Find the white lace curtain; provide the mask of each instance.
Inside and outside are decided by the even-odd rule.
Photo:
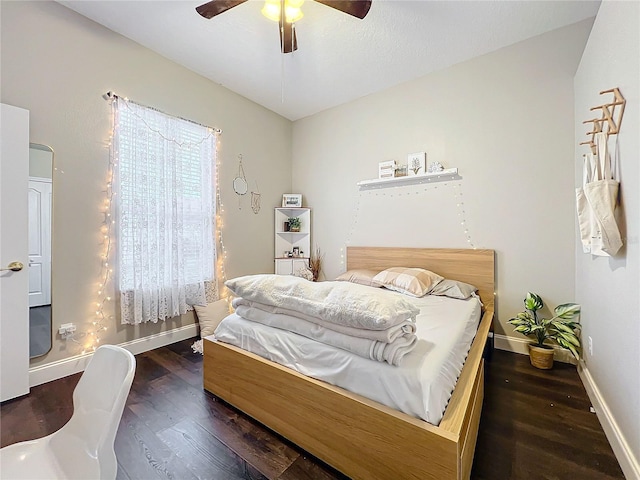
[[[214,130],[117,97],[113,100],[114,118],[114,136],[111,155],[114,172],[113,190],[115,194],[116,268],[117,287],[120,294],[122,323],[134,324],[171,318],[192,309],[194,304],[205,304],[205,282],[214,282],[216,259],[214,229],[216,188],[215,173],[217,134]]]

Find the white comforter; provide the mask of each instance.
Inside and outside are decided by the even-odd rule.
[[[241,299],[234,299],[235,314],[245,319],[298,334],[325,344],[340,348],[356,354],[362,357],[381,362],[386,362],[392,365],[399,365],[403,357],[413,349],[417,341],[415,333],[409,333],[398,335],[390,342],[374,340],[345,334],[295,316],[273,313],[251,306]]]
[[[400,296],[389,295],[380,289],[344,282],[310,282],[300,277],[264,274],[246,276],[228,280],[225,284],[235,295],[252,302],[298,312],[308,317],[343,326],[376,331],[387,330],[392,327],[407,322],[414,322],[419,310],[406,299]]]
[[[332,322],[326,321],[324,319],[312,316],[293,309],[289,309],[262,304],[257,302],[249,301],[243,298],[234,298],[232,304],[235,310],[240,306],[246,306],[259,309],[268,313],[285,315],[302,319],[315,324],[321,327],[332,330],[345,335],[381,342],[389,343],[393,342],[401,336],[414,334],[416,330],[416,325],[414,320],[410,319],[394,325],[384,330],[370,330]]]

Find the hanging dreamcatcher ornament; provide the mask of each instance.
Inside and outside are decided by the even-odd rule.
[[[261,204],[261,195],[259,192],[257,181],[256,182],[256,191],[252,191],[251,194],[251,207],[254,214],[258,214],[260,210]]]
[[[242,153],[237,156],[239,160],[237,176],[233,179],[233,188],[236,194],[240,196],[239,201],[239,209],[243,208],[242,207],[241,202],[241,197],[246,194],[248,190],[248,186],[242,163]]]

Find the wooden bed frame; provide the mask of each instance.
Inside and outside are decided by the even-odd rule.
[[[483,400],[484,368],[483,352],[492,321],[494,306],[494,250],[471,250],[368,247],[349,247],[347,251],[347,268],[387,268],[395,266],[422,267],[448,278],[466,282],[477,286],[484,305],[483,317],[457,384],[439,426],[435,426],[335,386],[310,378],[234,346],[204,339],[204,388],[247,414],[355,480],[390,479],[469,479],[471,471]]]

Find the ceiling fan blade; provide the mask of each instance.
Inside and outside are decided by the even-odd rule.
[[[197,7],[196,6],[196,11],[205,18],[209,19],[247,1],[248,0],[213,0]]]
[[[371,0],[316,0],[317,2],[325,5],[355,17],[362,19],[367,15],[371,6]]]
[[[280,36],[281,50],[282,53],[290,53],[298,49],[297,43],[297,39],[294,27],[292,23],[282,22],[284,21],[280,20],[279,25]]]

